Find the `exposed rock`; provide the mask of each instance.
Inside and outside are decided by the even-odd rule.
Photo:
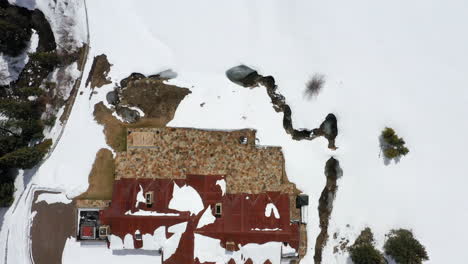
[[[134,106],[140,108],[145,113],[145,117],[163,119],[168,121],[172,120],[179,103],[190,93],[189,89],[166,84],[161,80],[158,80],[145,78],[143,79],[133,80],[128,82],[126,87],[121,90],[120,96],[122,105]]]
[[[246,87],[253,87],[257,85],[259,80],[261,77],[256,71],[244,65],[241,65],[231,68],[225,72],[228,79],[237,84]]]
[[[127,107],[118,107],[116,110],[117,114],[126,122],[129,123],[133,123],[139,120],[140,119],[140,115],[138,111],[131,109]]]
[[[319,216],[319,225],[321,230],[319,234],[316,239],[314,260],[315,264],[321,263],[322,259],[322,252],[325,245],[328,239],[328,233],[329,219],[332,212],[333,206],[333,201],[335,197],[337,189],[337,179],[342,176],[342,171],[339,164],[339,161],[332,157],[326,162],[325,169],[325,175],[327,179],[326,184],[323,190],[319,199],[319,204],[318,208]]]
[[[114,106],[118,104],[120,101],[117,91],[113,90],[115,91],[111,91],[107,93],[106,98],[107,102],[110,104],[114,105]]]
[[[311,140],[319,136],[324,136],[328,141],[328,147],[334,150],[338,147],[335,146],[335,139],[338,133],[337,122],[335,115],[329,114],[319,128],[311,130],[305,129],[294,129],[292,121],[292,112],[290,106],[286,104],[284,96],[277,92],[277,86],[274,77],[270,76],[264,76],[260,75],[254,70],[244,65],[240,65],[226,70],[226,76],[233,82],[242,86],[252,88],[261,85],[265,86],[268,94],[272,102],[273,107],[276,112],[283,112],[283,127],[287,133],[291,135],[294,140]]]
[[[130,76],[121,80],[120,85],[122,88],[127,87],[127,85],[129,81],[139,80],[145,78],[146,78],[146,76],[140,73],[131,73]]]
[[[335,143],[335,139],[338,134],[337,119],[335,115],[330,113],[322,123],[319,128],[313,129],[313,136],[315,137],[319,136],[323,136],[327,139],[329,143],[328,148],[332,149],[336,149]]]
[[[94,57],[93,63],[87,78],[86,82],[86,86],[90,85],[91,89],[93,89],[97,87],[99,88],[106,84],[112,83],[111,82],[111,81],[107,76],[110,70],[111,64],[108,62],[107,57],[105,54],[101,54],[101,55]]]

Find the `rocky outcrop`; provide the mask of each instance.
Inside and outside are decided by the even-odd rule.
[[[133,123],[139,120],[140,119],[140,115],[138,111],[131,109],[127,107],[118,107],[116,110],[116,112],[125,122],[129,123]]]
[[[314,137],[320,136],[324,136],[328,141],[329,143],[328,148],[336,150],[334,149],[338,148],[335,145],[335,139],[338,134],[337,119],[335,115],[333,114],[328,114],[326,118],[322,123],[319,128],[313,129],[312,132]]]
[[[110,84],[111,80],[107,76],[110,70],[111,64],[108,62],[107,57],[105,54],[100,54],[102,55],[95,56],[89,73],[86,82],[86,86],[90,85],[91,89],[98,88],[99,88],[106,84]]]
[[[326,162],[325,168],[326,184],[323,190],[319,199],[319,205],[318,207],[320,232],[316,239],[314,259],[314,264],[320,264],[322,260],[322,252],[325,245],[328,239],[328,231],[329,221],[333,208],[333,201],[334,201],[338,186],[337,185],[337,179],[342,176],[342,171],[339,164],[339,161],[332,157]]]
[[[140,73],[132,73],[127,77],[125,78],[120,81],[120,87],[125,88],[123,87],[127,87],[128,83],[131,81],[139,80],[142,79],[146,78],[146,76]]]
[[[142,122],[152,118],[152,123],[165,124],[173,119],[176,110],[181,101],[190,93],[189,89],[164,83],[165,79],[175,75],[174,71],[168,70],[155,75],[147,76],[140,73],[132,73],[127,77],[120,81],[120,85],[106,95],[107,102],[115,107],[116,113],[124,120],[129,123],[137,122],[142,117]],[[144,113],[144,117],[139,115],[142,113],[130,108],[137,107]]]
[[[240,65],[235,67],[234,67],[226,71],[226,75],[229,80],[239,85],[246,87],[252,87],[256,86],[258,82],[261,77],[256,71],[244,65]]]
[[[253,88],[262,85],[266,87],[268,96],[270,97],[273,107],[276,112],[283,112],[283,126],[286,132],[291,135],[294,140],[312,140],[317,137],[324,136],[329,142],[328,147],[331,149],[336,149],[335,143],[335,139],[338,133],[337,120],[335,114],[329,114],[319,128],[311,129],[313,130],[303,129],[294,129],[292,118],[292,112],[290,106],[287,104],[284,96],[277,92],[277,86],[274,77],[270,76],[264,76],[260,75],[254,70],[244,65],[239,65],[226,71],[226,76],[233,82],[244,87]]]
[[[116,105],[120,102],[119,96],[117,91],[114,90],[109,92],[106,95],[106,99],[108,103],[115,106]]]

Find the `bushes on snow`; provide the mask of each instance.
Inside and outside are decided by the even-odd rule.
[[[376,249],[374,245],[375,243],[373,235],[371,229],[367,227],[361,233],[353,245],[348,248],[349,252],[350,252],[350,256],[354,264],[386,264],[385,259],[380,251]]]
[[[386,158],[391,159],[398,158],[405,155],[409,152],[408,148],[405,146],[406,142],[401,138],[397,136],[395,132],[392,128],[387,127],[382,131],[381,136],[381,147]]]
[[[425,248],[419,241],[415,239],[411,231],[404,229],[399,229],[393,230],[387,235],[388,238],[384,245],[385,254],[393,258],[397,263],[402,264],[419,264],[426,260],[429,260],[429,258]]]
[[[420,264],[424,261],[429,259],[424,246],[420,244],[420,242],[414,238],[411,231],[404,229],[391,230],[386,236],[387,238],[384,245],[385,258],[383,253],[375,248],[375,243],[373,234],[370,228],[365,228],[360,234],[352,246],[348,247],[350,257],[354,264],[384,264],[388,263],[385,257],[391,258],[398,264]]]

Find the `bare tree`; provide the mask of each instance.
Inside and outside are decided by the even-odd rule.
[[[309,99],[318,95],[323,87],[325,83],[325,75],[319,73],[315,73],[312,77],[306,84],[306,88],[304,93],[307,98]]]

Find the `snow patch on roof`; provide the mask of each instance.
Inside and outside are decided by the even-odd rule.
[[[172,226],[167,229],[168,232],[173,234],[168,240],[166,237],[166,227],[164,226],[159,227],[154,231],[153,235],[149,234],[143,234],[142,238],[143,242],[142,249],[149,250],[158,250],[162,249],[164,253],[164,260],[166,260],[172,256],[175,252],[179,245],[180,240],[183,234],[186,230],[187,222],[183,222]]]
[[[281,251],[283,256],[293,256],[297,255],[297,253],[295,249],[293,248],[288,244],[284,245],[283,243],[281,246]]]
[[[119,237],[114,235],[110,235],[109,237],[109,241],[110,243],[109,248],[113,250],[123,249],[124,246],[123,243],[122,239]]]
[[[181,214],[175,213],[160,213],[156,211],[149,211],[141,210],[141,209],[133,213],[129,210],[126,213],[125,211],[125,215],[140,216],[178,216]]]
[[[38,202],[44,201],[49,204],[60,203],[68,204],[72,202],[72,200],[68,199],[65,194],[61,193],[41,193],[38,197],[35,203],[40,203]]]
[[[207,225],[211,224],[215,222],[216,218],[212,213],[211,206],[208,206],[208,207],[203,214],[200,219],[197,225],[197,229]]]
[[[277,228],[262,228],[264,229],[258,228],[253,228],[250,230],[257,231],[279,231],[283,229]]]
[[[179,211],[188,211],[195,215],[202,211],[204,207],[203,202],[199,194],[193,187],[186,185],[180,187],[174,182],[173,196],[170,202],[168,208]]]
[[[274,204],[272,203],[268,203],[266,206],[265,211],[265,215],[266,217],[270,217],[273,210],[274,216],[277,219],[281,218],[280,217],[278,210]]]
[[[164,246],[163,253],[164,251],[164,260],[166,260],[172,256],[175,252],[178,247],[182,235],[185,231],[187,226],[187,222],[182,222],[184,223],[177,224],[172,226],[168,228],[168,232],[173,233],[174,233],[166,242]]]
[[[124,238],[124,242],[123,247],[126,249],[134,249],[134,245],[133,236],[132,234],[126,234]]]
[[[143,234],[142,238],[143,242],[143,244],[142,249],[149,250],[158,250],[162,248],[163,248],[164,244],[166,241],[166,227],[164,226],[160,226],[162,227],[158,227],[154,232],[153,235],[149,234]]]
[[[140,190],[137,194],[136,199],[135,207],[138,207],[138,205],[141,201],[141,203],[145,203],[146,202],[145,198],[143,194],[143,189],[141,185],[139,185]]]
[[[216,181],[216,185],[217,185],[221,188],[222,194],[224,197],[226,190],[226,181],[223,179]]]
[[[263,244],[250,243],[243,246],[240,246],[238,251],[232,252],[226,251],[226,249],[221,246],[221,242],[220,240],[198,234],[195,234],[194,245],[194,258],[198,258],[201,264],[202,262],[227,263],[232,258],[237,263],[243,263],[250,258],[253,263],[263,263],[268,260],[273,264],[281,264],[281,252],[282,242],[270,242]]]

